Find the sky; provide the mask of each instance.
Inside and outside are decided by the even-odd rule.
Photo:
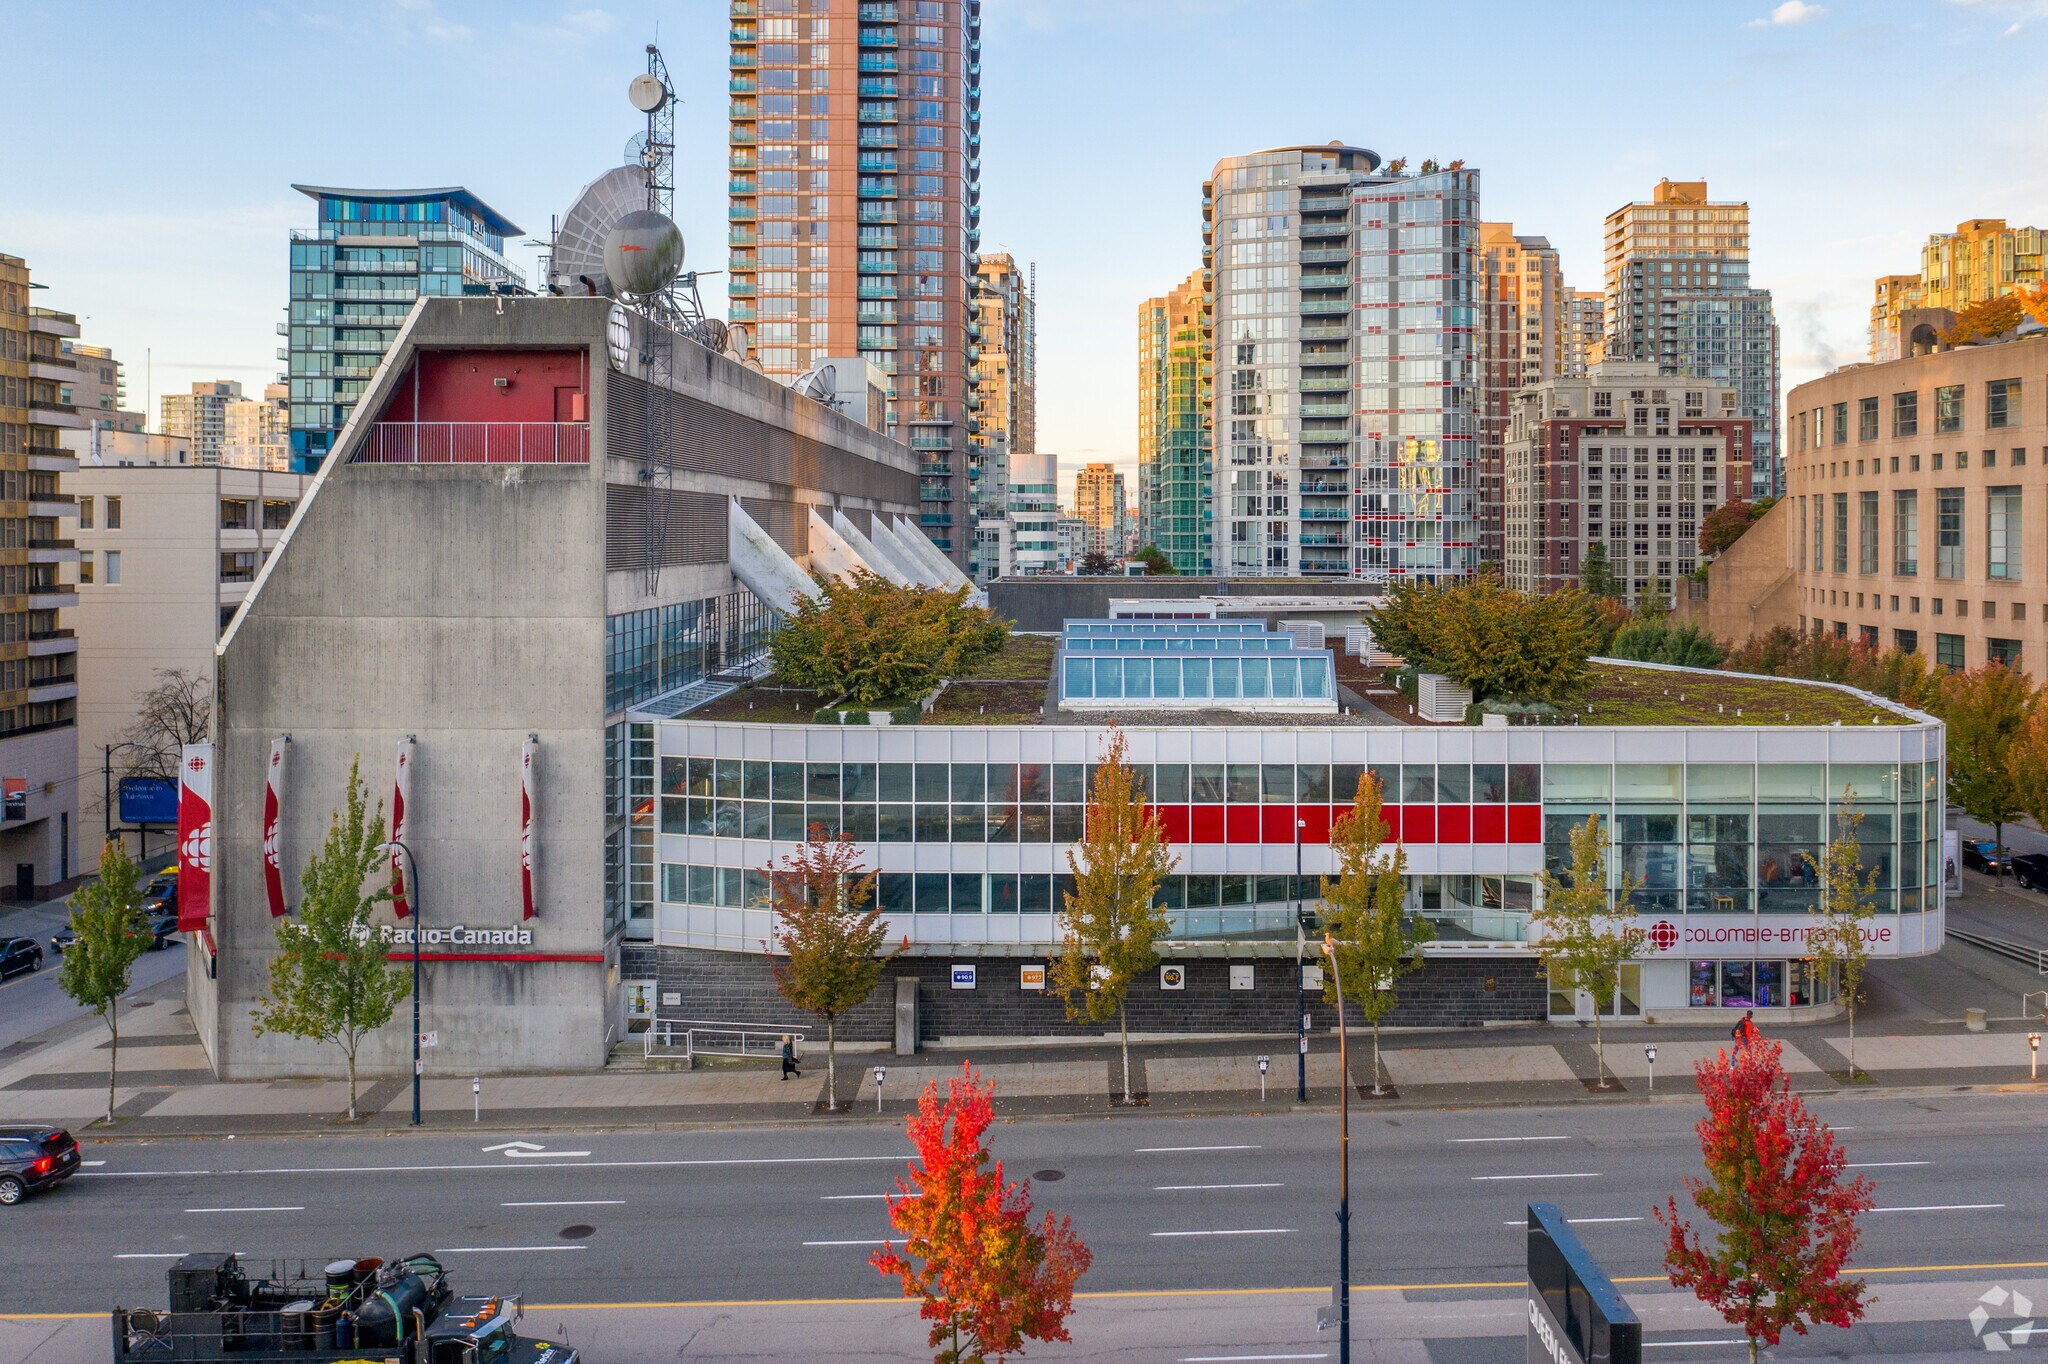
[[[1978,216],[2048,226],[2048,0],[1438,0],[984,0],[983,247],[1038,265],[1038,447],[1060,454],[1067,497],[1079,465],[1096,459],[1136,468],[1136,308],[1199,265],[1201,185],[1219,158],[1276,145],[1343,140],[1394,157],[1460,159],[1481,171],[1483,215],[1550,238],[1574,287],[1599,287],[1602,219],[1664,178],[1708,180],[1711,198],[1751,204],[1754,284],[1774,290],[1787,387],[1864,356],[1873,278],[1915,270],[1925,236]],[[26,60],[9,64],[10,108],[37,112],[0,139],[0,250],[28,259],[43,305],[78,313],[87,340],[112,346],[126,366],[131,408],[199,380],[238,379],[253,392],[278,374],[290,228],[312,226],[312,205],[289,185],[464,186],[538,236],[642,126],[624,91],[657,40],[679,91],[677,213],[695,269],[722,270],[727,5],[721,0],[327,0],[194,6],[123,0],[82,8],[73,0],[0,0],[0,31]],[[707,310],[723,315],[722,274],[704,281]]]

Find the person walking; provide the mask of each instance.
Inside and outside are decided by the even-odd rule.
[[[1753,1018],[1753,1010],[1746,1010],[1744,1015],[1732,1031],[1732,1035],[1737,1044],[1738,1052],[1758,1042],[1761,1036],[1760,1031]]]
[[[786,1034],[781,1037],[781,1063],[782,1071],[781,1078],[785,1081],[793,1074],[802,1077],[791,1036]]]

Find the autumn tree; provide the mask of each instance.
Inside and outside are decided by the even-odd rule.
[[[1478,577],[1448,583],[1406,582],[1394,585],[1365,616],[1377,644],[1413,664],[1471,689],[1475,700],[1562,702],[1582,693],[1592,678],[1588,659],[1602,640],[1592,600],[1576,589],[1537,597],[1508,589],[1492,578]]]
[[[344,808],[333,813],[325,839],[302,873],[302,899],[296,916],[274,919],[278,952],[270,961],[267,988],[251,1014],[255,1033],[273,1032],[340,1046],[346,1056],[350,1121],[357,1117],[357,1061],[362,1040],[390,1022],[397,1005],[410,994],[410,974],[392,963],[388,947],[373,930],[369,917],[377,905],[391,899],[382,802],[371,808],[356,763],[351,763]]]
[[[110,1032],[106,1121],[113,1122],[120,1041],[118,1010],[120,1001],[130,987],[134,963],[153,941],[153,933],[142,918],[137,867],[117,840],[109,840],[104,846],[97,878],[71,896],[69,924],[74,939],[63,955],[58,974],[58,986],[70,999],[102,1018]]]
[[[901,586],[862,570],[848,577],[820,580],[821,597],[802,600],[770,638],[770,655],[776,675],[786,683],[846,699],[856,706],[879,707],[921,699],[946,677],[957,676],[1002,651],[1009,627],[984,608],[966,605],[967,587],[943,589]]]
[[[1361,778],[1352,807],[1334,822],[1328,842],[1338,865],[1338,876],[1321,878],[1327,933],[1340,970],[1324,981],[1326,996],[1334,1002],[1337,980],[1343,981],[1345,995],[1359,1005],[1373,1029],[1373,1094],[1382,1094],[1381,1019],[1398,1004],[1398,978],[1422,965],[1421,946],[1434,938],[1434,929],[1427,919],[1412,918],[1405,913],[1406,869],[1405,852],[1397,842],[1387,852],[1379,779],[1368,772]]]
[[[1855,1079],[1855,1016],[1869,954],[1864,929],[1875,914],[1879,867],[1864,869],[1859,832],[1865,817],[1853,802],[1853,792],[1845,786],[1843,803],[1835,815],[1835,831],[1818,859],[1804,852],[1800,854],[1821,888],[1815,923],[1807,932],[1807,951],[1822,974],[1836,979],[1838,996],[1846,1006],[1849,1026],[1849,1076]]]
[[[1950,801],[1975,820],[1993,825],[1999,849],[2003,850],[2003,825],[2022,816],[2026,810],[2022,780],[2014,760],[2016,747],[2039,700],[2025,673],[1991,662],[1973,671],[1952,673],[1942,678],[1936,708],[1945,723]],[[1997,874],[2003,876],[2003,857]]]
[[[1114,574],[1116,566],[1115,562],[1107,552],[1098,549],[1087,551],[1083,556],[1077,571],[1081,576],[1108,576]]]
[[[1841,639],[1829,634],[1779,626],[1756,634],[1726,655],[1721,665],[1725,670],[1842,683],[1916,708],[1931,708],[1940,690],[1940,679],[1930,668],[1924,653],[1876,649],[1860,640]]]
[[[1156,887],[1177,863],[1158,824],[1151,818],[1143,785],[1126,761],[1126,741],[1121,731],[1114,730],[1097,768],[1084,818],[1083,841],[1067,853],[1074,889],[1065,896],[1061,925],[1062,949],[1051,970],[1051,990],[1063,1000],[1068,1018],[1102,1022],[1113,1016],[1118,1020],[1122,1052],[1123,1102],[1132,1103],[1126,998],[1133,979],[1157,963],[1156,943],[1170,928],[1165,914],[1155,902]]]
[[[1648,939],[1648,931],[1635,923],[1629,903],[1642,884],[1624,874],[1618,894],[1608,889],[1608,837],[1595,814],[1570,831],[1571,863],[1564,874],[1543,870],[1541,904],[1530,916],[1531,939],[1555,986],[1586,991],[1594,1002],[1597,1085],[1604,1090],[1610,1084],[1604,1062],[1603,1013],[1613,1006],[1620,985],[1623,966],[1637,956]]]
[[[1787,1328],[1803,1336],[1814,1322],[1846,1328],[1861,1319],[1869,1303],[1864,1281],[1843,1274],[1861,1236],[1857,1218],[1873,1206],[1873,1185],[1862,1175],[1845,1181],[1846,1157],[1832,1130],[1814,1116],[1790,1087],[1782,1067],[1782,1044],[1771,1040],[1716,1055],[1694,1068],[1707,1112],[1697,1126],[1708,1179],[1685,1181],[1693,1202],[1718,1230],[1711,1244],[1680,1215],[1675,1198],[1653,1209],[1667,1236],[1665,1264],[1673,1287],[1688,1289],[1746,1335],[1752,1364],[1763,1345],[1777,1346]]]
[[[2031,286],[2023,284],[2017,286],[2015,295],[2025,313],[2030,317],[2044,326],[2048,326],[2048,282]]]
[[[1956,346],[1995,339],[2016,328],[2024,319],[2026,314],[2020,299],[2012,295],[2003,295],[1971,306],[1958,313],[1953,324],[1939,334],[1939,340],[1946,345]]]
[[[2048,828],[2048,706],[2037,705],[2027,719],[2014,743],[2011,755],[2020,809],[2043,828]]]
[[[1092,1254],[1074,1233],[1069,1218],[1049,1212],[1034,1226],[1031,1192],[1024,1183],[1005,1183],[1003,1168],[982,1141],[993,1119],[992,1089],[964,1062],[961,1075],[951,1078],[943,1101],[936,1080],[926,1085],[906,1128],[918,1156],[887,1201],[892,1224],[903,1239],[874,1252],[870,1261],[881,1274],[900,1278],[905,1297],[921,1299],[920,1317],[931,1324],[928,1336],[935,1364],[974,1364],[1019,1353],[1027,1341],[1066,1342],[1075,1284],[1092,1262]]]
[[[782,954],[773,969],[780,993],[795,1007],[823,1016],[827,1027],[827,1106],[836,1111],[836,1017],[866,1001],[879,981],[890,954],[883,950],[889,931],[881,911],[871,904],[876,875],[863,867],[860,849],[848,836],[828,837],[822,826],[812,825],[807,843],[767,870],[772,918],[770,952]]]

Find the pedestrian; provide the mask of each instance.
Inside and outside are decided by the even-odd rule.
[[[793,1074],[802,1077],[791,1036],[786,1034],[781,1037],[781,1059],[782,1073],[781,1078],[785,1081]]]
[[[1753,1010],[1746,1010],[1744,1015],[1732,1031],[1732,1035],[1737,1044],[1738,1052],[1747,1047],[1756,1044],[1760,1039],[1760,1032],[1753,1018]]]

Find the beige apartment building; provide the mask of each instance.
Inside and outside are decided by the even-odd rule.
[[[2031,324],[2026,334],[2000,343],[1967,346],[1878,364],[1852,365],[1800,386],[1788,396],[1788,496],[1770,515],[1786,522],[1779,537],[1794,583],[1795,620],[1758,622],[1822,630],[1884,648],[1925,651],[1939,665],[1964,669],[1999,659],[2039,674],[2048,657],[2048,400],[2048,334]],[[1708,591],[1718,622],[1722,576],[1718,563]]]
[[[234,467],[282,472],[289,468],[290,441],[289,386],[285,384],[266,385],[262,399],[240,399],[228,403],[224,411],[224,428],[219,462]]]
[[[1127,499],[1124,475],[1109,463],[1092,462],[1076,473],[1074,514],[1086,527],[1082,553],[1099,552],[1115,557],[1121,556],[1127,533]]]
[[[77,742],[79,770],[90,775],[81,805],[83,859],[87,870],[95,869],[108,824],[102,790],[128,772],[133,755],[113,754],[109,783],[101,780],[106,745],[117,743],[137,714],[137,697],[158,682],[161,671],[180,670],[212,680],[215,644],[278,542],[312,476],[184,462],[168,461],[83,467],[66,479],[76,493],[78,514],[79,604],[75,613],[80,657]],[[169,847],[170,830],[150,833],[150,851]],[[131,853],[138,849],[132,833],[126,836]]]
[[[2003,219],[1978,219],[1959,223],[1953,232],[1931,234],[1922,249],[1919,273],[1882,276],[1876,281],[1870,333],[1870,359],[1882,363],[1932,349],[1937,335],[1960,311],[2014,293],[2018,286],[2039,283],[2044,279],[2044,230],[2037,227],[2012,227]]]
[[[246,401],[239,381],[206,381],[192,384],[189,394],[165,394],[160,401],[160,426],[164,434],[186,437],[192,441],[196,460],[205,465],[219,463],[226,438],[228,408],[233,404]]]
[[[1517,235],[1511,222],[1480,223],[1480,289],[1482,401],[1479,465],[1480,551],[1483,561],[1503,562],[1504,451],[1513,396],[1524,387],[1559,377],[1564,353],[1565,290],[1559,254],[1543,236]]]

